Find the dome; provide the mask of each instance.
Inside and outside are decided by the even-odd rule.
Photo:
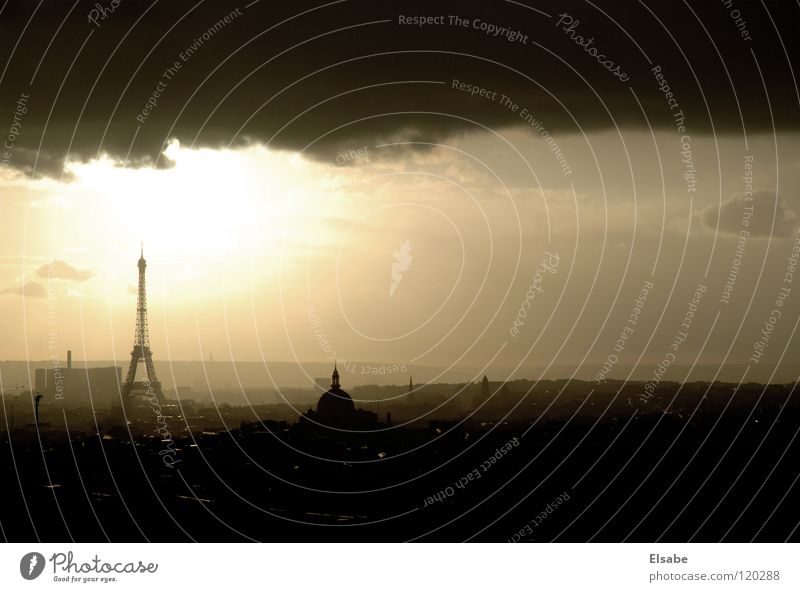
[[[321,396],[317,405],[317,413],[322,416],[333,417],[344,417],[352,415],[355,410],[355,406],[349,394],[340,388],[332,388]]]
[[[351,417],[355,412],[355,406],[349,394],[340,388],[338,371],[335,365],[332,377],[331,388],[320,397],[316,411],[321,417],[336,418],[344,418]]]

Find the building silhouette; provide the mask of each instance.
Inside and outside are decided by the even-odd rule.
[[[310,422],[326,426],[340,428],[355,428],[377,424],[377,414],[360,408],[356,407],[350,395],[341,388],[338,369],[335,364],[331,379],[330,388],[322,394],[317,404],[316,410],[310,410],[301,417],[301,422]]]
[[[66,367],[56,366],[49,368],[36,368],[35,373],[34,391],[43,395],[50,404],[62,404],[66,406],[81,406],[108,407],[119,399],[121,379],[121,368],[116,366],[87,368],[72,368],[71,352],[68,352]]]

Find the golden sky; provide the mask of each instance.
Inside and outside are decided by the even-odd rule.
[[[701,191],[691,196],[681,176],[680,141],[675,133],[609,132],[558,137],[574,173],[566,178],[545,142],[525,129],[509,128],[496,133],[478,132],[399,157],[382,146],[358,146],[329,163],[262,146],[234,149],[192,149],[173,141],[165,151],[173,168],[130,168],[108,157],[69,166],[69,180],[7,176],[4,190],[0,314],[0,359],[47,359],[52,355],[51,330],[57,331],[58,350],[73,349],[76,359],[126,359],[132,343],[139,243],[145,243],[151,340],[158,359],[214,359],[324,361],[330,358],[437,365],[462,364],[515,366],[603,362],[611,352],[645,280],[656,285],[621,360],[657,362],[668,350],[698,283],[708,288],[700,313],[677,357],[680,364],[744,360],[775,299],[797,229],[794,208],[799,162],[776,155],[771,136],[751,136],[747,153],[738,137],[696,137],[692,143]],[[738,215],[724,215],[744,189],[744,155],[754,155],[757,222],[769,232],[776,202],[779,216],[771,238],[757,235],[755,222],[729,304],[719,302],[736,251]],[[558,255],[558,269],[545,274],[516,335],[511,331],[546,253]],[[777,327],[770,356],[781,354],[799,304],[790,300],[787,319]],[[393,263],[406,240],[410,259],[392,292]],[[797,154],[798,137],[784,133],[779,154]],[[780,170],[780,198],[774,197]]]

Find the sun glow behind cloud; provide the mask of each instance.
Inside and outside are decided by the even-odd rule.
[[[79,178],[76,190],[85,193],[108,222],[108,242],[125,244],[142,240],[169,257],[190,257],[200,255],[235,255],[252,248],[271,249],[283,240],[306,238],[291,221],[298,216],[320,215],[321,202],[308,174],[290,155],[255,149],[240,152],[183,149],[175,142],[164,153],[176,162],[174,168],[165,170],[125,169],[105,160],[74,166],[73,171]]]
[[[73,261],[99,269],[102,277],[115,282],[130,276],[140,242],[144,242],[146,258],[159,264],[151,269],[157,278],[160,268],[172,284],[200,278],[206,272],[223,267],[229,279],[254,277],[250,266],[258,266],[259,275],[273,273],[278,262],[331,242],[334,233],[325,220],[342,214],[345,202],[338,193],[338,187],[325,178],[325,167],[286,153],[270,151],[260,146],[241,150],[188,149],[174,142],[164,152],[175,164],[170,169],[127,168],[108,158],[68,165],[75,180],[68,184],[42,181],[41,196],[32,201],[32,224],[38,228],[30,243],[35,250],[57,255],[69,244]],[[58,229],[70,228],[66,236]],[[89,259],[79,261],[81,252]]]
[[[259,359],[263,351],[268,358],[318,360],[325,357],[308,318],[311,305],[339,354],[350,359],[410,360],[432,347],[430,363],[449,360],[489,324],[489,333],[473,348],[478,361],[502,339],[544,251],[557,251],[566,262],[547,289],[556,302],[562,285],[568,285],[551,328],[560,340],[581,313],[587,294],[590,299],[575,335],[593,335],[605,318],[590,311],[608,309],[619,285],[649,273],[658,254],[658,269],[671,273],[681,264],[690,214],[715,205],[718,195],[705,193],[689,204],[680,181],[662,187],[638,180],[652,178],[652,138],[640,134],[626,138],[637,175],[635,193],[615,134],[603,133],[589,137],[600,162],[593,161],[582,137],[564,137],[558,142],[577,164],[571,186],[555,168],[545,144],[528,134],[509,129],[505,134],[535,166],[536,179],[508,148],[487,149],[488,135],[465,136],[448,147],[393,157],[370,147],[369,155],[347,164],[314,162],[300,155],[256,146],[234,150],[193,149],[172,144],[165,153],[176,164],[171,169],[127,168],[107,158],[70,166],[72,181],[35,180],[11,186],[5,210],[16,222],[1,240],[9,253],[26,253],[7,261],[4,304],[11,319],[24,301],[27,319],[45,321],[42,330],[30,329],[33,348],[46,353],[46,341],[36,344],[34,339],[46,334],[47,298],[34,271],[54,258],[93,275],[83,283],[55,280],[59,310],[89,326],[87,356],[100,359],[110,351],[109,334],[125,349],[130,345],[139,242],[144,240],[154,347],[178,359],[203,357],[197,346],[231,342],[231,359]],[[687,253],[683,266],[686,274],[703,274],[713,236],[699,224],[692,224]],[[391,295],[393,254],[406,239],[413,245],[413,263]],[[701,138],[694,142],[698,166],[715,168],[714,141]],[[735,195],[741,186],[739,166],[725,169],[722,196]],[[721,234],[712,273],[722,273],[732,242]],[[664,159],[667,179],[679,179],[680,159]],[[785,173],[782,186],[787,196],[796,195],[797,179]],[[520,340],[509,344],[503,355],[521,354],[528,345]],[[667,133],[657,136],[665,153],[676,139]],[[751,241],[752,266],[759,263],[761,243]],[[545,323],[550,310],[542,299],[537,322]],[[81,328],[63,328],[65,339],[75,340]],[[567,357],[586,353],[570,342]],[[595,168],[602,169],[607,185],[599,184]],[[768,155],[755,136],[750,145]],[[407,337],[401,337],[432,318],[431,322]],[[679,304],[669,314],[683,314]]]

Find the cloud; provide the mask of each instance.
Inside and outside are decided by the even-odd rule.
[[[776,194],[774,190],[758,189],[752,192],[752,200],[747,200],[745,194],[738,194],[723,202],[719,210],[719,232],[731,235],[738,235],[741,230],[749,230],[751,237],[768,237],[783,238],[791,236],[797,230],[799,219],[796,211],[790,208],[786,200],[778,194],[776,203]],[[717,219],[718,209],[715,204],[707,207],[700,212],[701,220],[706,229],[714,232],[717,227]],[[746,213],[752,209],[752,215],[749,219],[749,226],[743,226],[742,222]],[[773,226],[773,211],[774,213],[774,229]]]
[[[582,0],[541,0],[535,8],[553,15],[550,19],[518,2],[465,1],[442,3],[414,0],[329,4],[256,2],[204,40],[202,36],[233,10],[227,2],[209,0],[199,9],[196,0],[149,3],[123,2],[97,27],[87,22],[88,0],[75,10],[67,0],[32,3],[27,0],[9,0],[4,5],[0,55],[11,56],[0,90],[0,113],[12,114],[24,94],[29,94],[9,164],[24,173],[60,177],[64,162],[84,162],[104,154],[128,166],[170,167],[162,152],[165,140],[175,137],[185,146],[216,148],[267,143],[277,149],[301,150],[319,161],[334,162],[337,154],[400,136],[420,142],[440,142],[469,131],[508,126],[531,129],[518,114],[524,107],[553,134],[612,129],[616,127],[675,129],[672,113],[651,68],[658,64],[683,113],[691,120],[692,134],[733,133],[767,131],[800,129],[792,71],[786,57],[799,54],[800,38],[793,29],[800,8],[792,3],[747,4],[747,43],[720,3],[694,3],[692,7],[607,2],[602,10]],[[622,67],[632,82],[623,84],[555,24],[563,11],[579,21],[576,31]],[[399,15],[431,15],[441,12],[471,19],[467,28],[446,23],[422,27],[399,24]],[[529,37],[526,42],[490,35],[474,23],[511,28]],[[454,79],[497,93],[495,100],[453,88]],[[519,107],[516,112],[499,102],[503,94]],[[713,43],[703,32],[706,23],[713,23]],[[720,56],[726,63],[749,66],[720,68]],[[770,96],[760,90],[759,69]]]
[[[57,279],[77,281],[82,282],[88,280],[93,276],[93,272],[86,270],[80,270],[63,261],[55,259],[51,262],[43,265],[36,269],[36,273],[39,277],[51,279]]]
[[[67,182],[73,181],[75,177],[73,173],[65,169],[64,157],[54,156],[43,150],[35,150],[16,145],[11,153],[11,159],[9,164],[21,174],[27,177],[36,178],[48,177],[60,179]]]
[[[29,281],[23,285],[11,287],[6,289],[1,292],[3,294],[12,294],[35,298],[41,298],[45,297],[47,292],[44,284],[34,281]]]

